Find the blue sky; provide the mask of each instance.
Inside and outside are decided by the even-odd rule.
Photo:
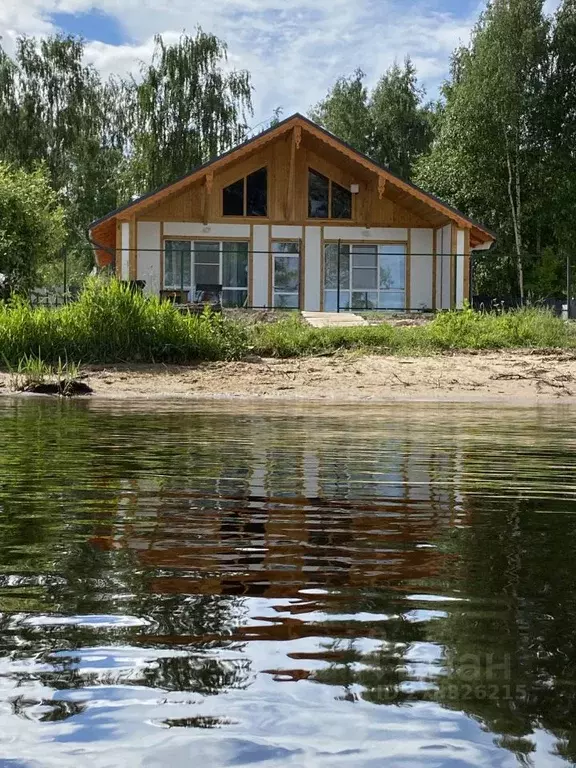
[[[105,74],[137,74],[140,62],[148,60],[151,54],[154,34],[161,33],[167,41],[176,39],[182,31],[193,33],[198,25],[226,40],[229,47],[229,66],[248,69],[253,76],[255,113],[253,124],[269,119],[275,107],[281,107],[285,116],[295,111],[305,112],[322,97],[338,76],[349,74],[358,66],[366,72],[368,84],[372,85],[388,66],[410,55],[430,96],[434,96],[448,69],[450,54],[459,43],[467,42],[472,27],[484,5],[484,0],[0,0],[0,41],[10,54],[18,34],[45,35],[59,31],[82,35],[87,41],[86,58]],[[560,0],[546,0],[547,10],[552,11]]]
[[[97,10],[89,10],[81,13],[67,12],[56,12],[49,15],[49,19],[52,25],[63,32],[80,36],[90,41],[98,41],[112,46],[116,46],[130,43],[130,38],[116,16]]]

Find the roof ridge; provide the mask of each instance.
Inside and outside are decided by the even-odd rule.
[[[424,196],[454,215],[485,233],[495,240],[497,235],[483,225],[477,222],[458,209],[410,181],[404,179],[389,169],[355,148],[342,139],[299,112],[295,112],[274,125],[267,128],[227,151],[196,167],[182,176],[132,200],[90,223],[89,231],[113,217],[175,185],[179,184],[203,171],[208,170],[210,166],[243,149],[266,136],[287,128],[291,122],[299,120],[313,129],[323,134],[377,169],[384,172],[399,184],[407,187]]]

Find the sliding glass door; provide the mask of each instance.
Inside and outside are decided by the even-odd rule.
[[[187,291],[189,301],[193,301],[198,290],[207,290],[211,287],[221,287],[223,307],[242,307],[248,305],[248,241],[166,240],[164,262],[164,288],[170,290]]]
[[[344,244],[330,243],[325,245],[324,264],[324,311],[337,311],[339,298],[339,310],[405,309],[405,301],[406,245],[402,243],[394,244]]]

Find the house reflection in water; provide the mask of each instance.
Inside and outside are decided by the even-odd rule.
[[[333,424],[328,413],[300,431],[304,414],[289,427],[281,417],[254,416],[234,421],[234,435],[214,435],[214,416],[197,417],[174,426],[170,475],[158,479],[143,472],[125,483],[125,492],[120,496],[119,511],[126,521],[100,544],[135,551],[141,564],[155,573],[149,587],[157,594],[220,594],[287,598],[297,596],[302,589],[342,590],[385,586],[400,591],[438,574],[446,557],[433,543],[451,527],[463,523],[465,515],[458,481],[461,461],[453,435],[449,450],[422,441],[422,425],[393,418],[387,430],[372,433],[369,415]]]

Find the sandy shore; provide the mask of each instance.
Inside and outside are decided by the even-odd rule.
[[[100,398],[226,398],[351,402],[403,400],[481,402],[516,401],[576,403],[576,357],[575,353],[514,351],[474,354],[461,354],[414,358],[352,354],[285,360],[254,358],[243,362],[201,364],[193,366],[137,365],[86,368],[83,378]],[[11,394],[9,374],[0,373],[0,394]]]

